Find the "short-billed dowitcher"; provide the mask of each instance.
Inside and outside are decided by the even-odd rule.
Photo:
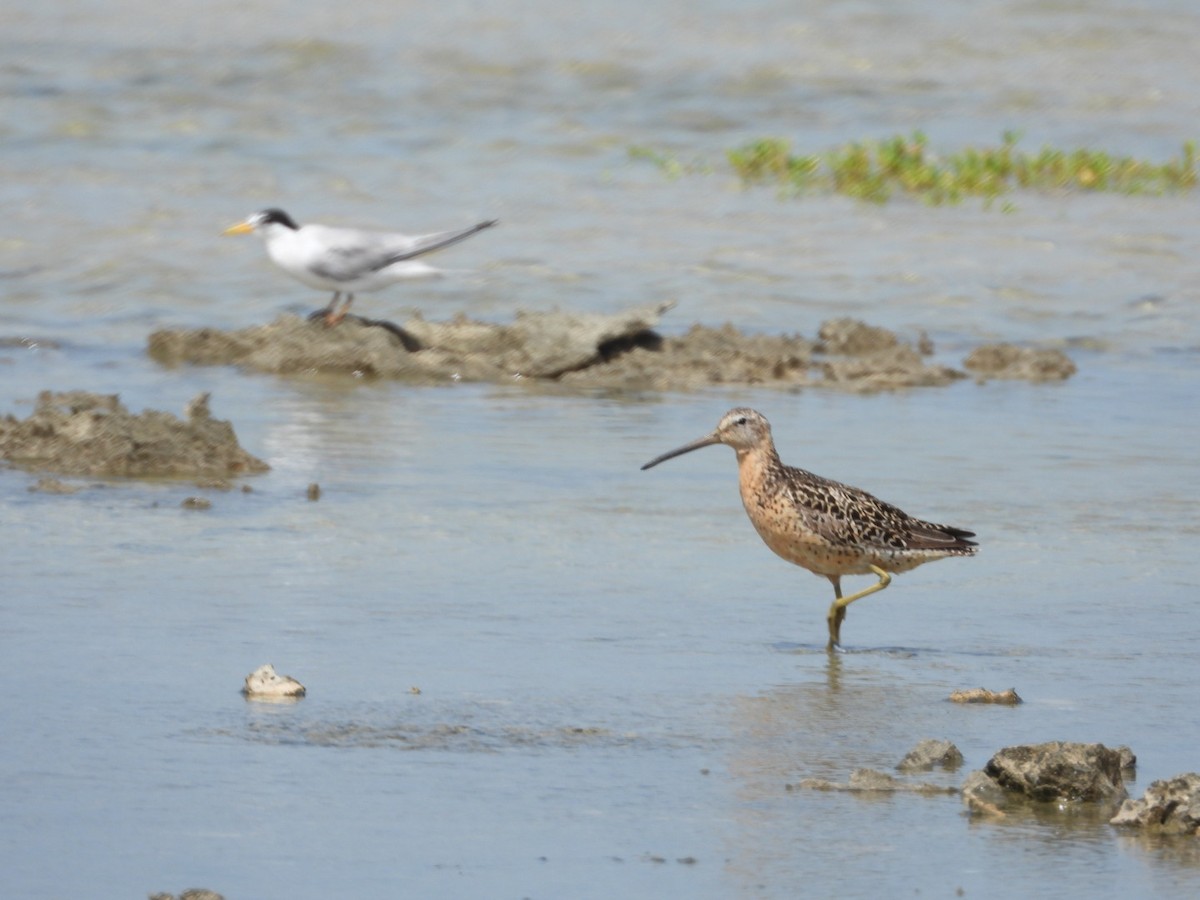
[[[767,546],[783,559],[830,579],[836,596],[828,614],[829,651],[840,648],[840,629],[848,604],[888,586],[892,573],[905,572],[927,562],[951,556],[972,556],[978,550],[971,531],[917,519],[859,489],[781,463],[766,418],[751,408],[730,409],[712,433],[645,463],[643,470],[675,457],[709,445],[724,443],[736,451],[739,468],[740,495],[750,520]],[[880,579],[864,590],[843,598],[840,584],[841,576],[873,573]]]
[[[327,325],[336,324],[344,318],[356,292],[372,292],[402,280],[439,275],[439,270],[416,258],[450,246],[496,224],[494,219],[467,228],[418,236],[310,224],[300,226],[283,210],[271,208],[259,212],[224,231],[226,235],[257,232],[264,238],[269,256],[278,267],[308,286],[335,292],[330,303],[321,313]],[[339,309],[338,302],[344,292],[347,298]]]

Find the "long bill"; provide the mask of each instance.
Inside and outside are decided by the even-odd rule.
[[[246,234],[254,231],[254,226],[248,221],[244,221],[228,227],[221,234],[225,236]]]
[[[704,447],[722,442],[715,432],[656,457],[641,467],[643,471],[653,467],[665,461]]]

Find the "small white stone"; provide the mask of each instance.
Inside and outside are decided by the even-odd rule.
[[[264,664],[246,677],[242,692],[246,697],[263,698],[294,698],[303,697],[306,693],[306,688],[298,681],[290,676],[278,676],[272,664]]]

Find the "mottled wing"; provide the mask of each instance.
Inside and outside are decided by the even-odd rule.
[[[913,518],[898,508],[854,487],[804,472],[803,477],[787,479],[798,509],[807,517],[807,527],[840,546],[855,546],[902,550],[964,550],[976,544],[968,539],[974,536],[972,532],[949,526],[940,525]]]

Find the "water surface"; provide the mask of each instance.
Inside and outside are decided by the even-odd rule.
[[[897,202],[880,208],[822,196],[789,203],[716,172],[673,181],[626,153],[641,144],[712,162],[747,138],[781,134],[807,150],[922,128],[936,147],[993,143],[1016,127],[1030,147],[1086,145],[1163,160],[1194,135],[1199,17],[1188,4],[904,3],[609,4],[596,11],[534,1],[501,11],[465,2],[408,8],[368,1],[321,8],[124,2],[72,6],[9,3],[0,70],[0,334],[37,340],[0,350],[0,406],[24,417],[39,389],[119,391],[128,407],[180,410],[200,390],[273,470],[199,513],[178,508],[192,484],[105,482],[64,497],[28,492],[33,476],[0,472],[7,585],[0,602],[0,769],[7,811],[0,838],[5,894],[17,897],[133,896],[203,884],[230,897],[668,897],[1180,895],[1197,879],[1195,852],[1098,829],[1042,822],[972,823],[955,796],[872,798],[787,790],[806,776],[842,780],[858,765],[888,770],[922,737],[951,738],[967,757],[964,771],[929,776],[951,786],[1005,744],[1060,739],[1131,745],[1140,760],[1134,795],[1155,779],[1196,770],[1194,508],[1200,345],[1195,197],[1015,196],[1015,212]],[[1065,346],[1081,371],[1061,386],[996,383],[875,396],[728,389],[683,396],[578,396],[507,386],[431,387],[249,376],[227,369],[159,369],[143,353],[148,332],[163,325],[241,327],[325,302],[270,268],[256,242],[219,239],[220,228],[267,204],[308,219],[423,231],[499,216],[503,225],[444,256],[455,277],[359,300],[365,314],[511,318],[515,308],[609,311],[657,299],[678,300],[664,330],[732,321],[748,331],[814,333],[822,319],[846,314],[934,340],[939,361],[954,365],[982,340]],[[643,474],[641,463],[710,429],[727,407],[746,404],[771,418],[784,460],[864,487],[914,513],[979,531],[981,555],[921,568],[850,609],[841,658],[823,653],[828,584],[771,556],[744,521],[731,452],[714,447]],[[299,705],[248,704],[236,693],[245,674],[268,660],[310,687]],[[950,690],[1015,687],[1027,702],[1016,709],[954,707]]]

